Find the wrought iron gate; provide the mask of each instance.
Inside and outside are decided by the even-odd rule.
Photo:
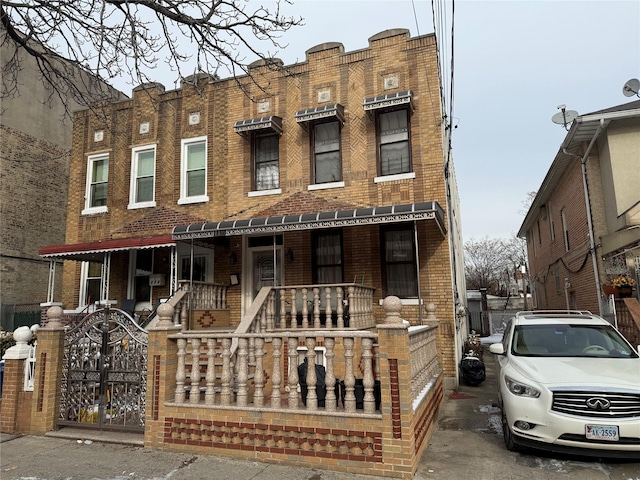
[[[65,336],[63,373],[61,389],[60,424],[107,429],[143,430],[145,422],[145,409],[148,333],[122,310],[106,308],[87,315],[81,323],[69,330]]]

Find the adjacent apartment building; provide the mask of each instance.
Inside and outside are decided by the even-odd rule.
[[[393,29],[371,36],[368,48],[346,53],[341,43],[325,43],[306,50],[306,61],[285,67],[278,59],[256,61],[250,69],[259,86],[248,77],[220,79],[205,75],[185,79],[179,89],[168,91],[160,84],[147,84],[134,89],[131,99],[110,103],[105,124],[88,110],[79,111],[74,119],[65,241],[43,247],[39,255],[53,262],[64,261],[63,286],[53,297],[68,310],[90,309],[96,301],[129,307],[142,316],[181,288],[207,285],[222,286],[226,313],[205,311],[189,319],[191,329],[238,325],[263,286],[283,287],[367,286],[375,293],[366,299],[381,322],[385,315],[381,301],[392,294],[403,301],[402,317],[414,325],[425,323],[434,306],[438,324],[438,347],[444,375],[453,386],[457,381],[457,366],[466,332],[463,314],[466,304],[458,198],[453,166],[445,157],[435,35],[410,37],[408,29]],[[292,316],[314,305],[297,300],[295,306],[282,301],[281,310]],[[334,291],[323,303],[339,308]]]
[[[579,116],[573,122],[525,218],[517,236],[527,239],[530,271],[535,307],[545,309],[580,309],[607,314],[609,310],[607,303],[608,295],[620,296],[613,287],[620,277],[629,277],[636,285],[632,291],[632,296],[638,297],[637,283],[640,278],[640,100]]]
[[[2,328],[11,331],[21,324],[30,325],[37,322],[40,316],[40,303],[47,299],[49,263],[38,255],[39,248],[45,245],[65,242],[65,224],[72,130],[72,119],[65,115],[66,108],[73,110],[81,108],[76,99],[69,96],[64,102],[43,82],[34,58],[15,48],[5,36],[5,29],[0,27],[0,68],[4,77],[0,114],[0,302]],[[78,75],[79,88],[94,88],[96,93],[112,95],[116,98],[127,98],[104,84],[82,81],[87,78],[83,72],[67,64],[68,69]],[[9,90],[12,74],[16,74],[17,90]],[[53,280],[60,290],[61,277]]]

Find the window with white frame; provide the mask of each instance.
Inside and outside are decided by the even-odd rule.
[[[156,155],[156,148],[154,144],[150,146],[136,147],[132,149],[132,161],[129,209],[136,208],[154,207],[156,205],[155,200],[155,177]]]
[[[85,199],[85,207],[81,214],[87,214],[107,212],[108,175],[109,158],[109,154],[93,155],[88,157],[87,176]]]
[[[267,133],[256,133],[253,138],[254,176],[254,191],[274,190],[279,188],[279,141],[280,135],[273,132]]]
[[[407,173],[411,172],[411,161],[409,135],[409,109],[399,109],[391,111],[379,113],[377,116],[377,128],[379,147],[379,174],[383,176]]]
[[[206,189],[207,177],[207,137],[204,136],[187,139],[183,139],[181,143],[181,190],[179,204],[205,202],[209,200]]]
[[[90,262],[84,261],[81,266],[80,301],[80,305],[89,305],[101,300],[101,289],[102,283],[101,279],[102,271],[102,264],[98,262]]]

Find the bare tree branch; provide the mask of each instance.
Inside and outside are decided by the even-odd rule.
[[[162,61],[176,73],[176,81],[204,73],[216,76],[221,69],[234,77],[247,76],[250,83],[264,89],[249,67],[244,53],[267,61],[275,56],[262,48],[280,50],[285,47],[279,43],[280,35],[293,27],[303,24],[301,18],[288,17],[281,13],[281,2],[291,4],[290,0],[278,0],[270,7],[246,0],[59,0],[0,0],[0,25],[4,31],[0,43],[11,47],[14,53],[2,67],[2,97],[20,95],[19,75],[22,70],[20,52],[36,59],[39,75],[53,96],[63,101],[68,97],[85,106],[110,98],[109,88],[99,89],[99,83],[125,78],[131,86],[152,83],[154,71]],[[271,62],[270,66],[280,68],[279,62]]]

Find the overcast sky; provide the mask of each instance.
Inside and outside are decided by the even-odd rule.
[[[497,1],[459,0],[455,2],[454,27],[454,115],[453,152],[462,209],[463,239],[506,238],[517,233],[523,220],[523,204],[529,192],[538,189],[566,134],[564,127],[551,123],[559,104],[583,114],[636,100],[622,95],[623,84],[631,78],[640,78],[640,1],[605,1],[509,0]],[[431,0],[295,0],[293,5],[282,6],[284,13],[305,18],[305,25],[285,33],[281,41],[289,47],[275,55],[287,64],[304,61],[306,49],[325,42],[342,42],[347,52],[367,47],[369,37],[386,29],[408,28],[412,36],[434,33]],[[173,88],[174,78],[157,78],[168,88]],[[451,45],[450,30],[441,43]],[[451,2],[447,0],[445,7],[451,20]]]

